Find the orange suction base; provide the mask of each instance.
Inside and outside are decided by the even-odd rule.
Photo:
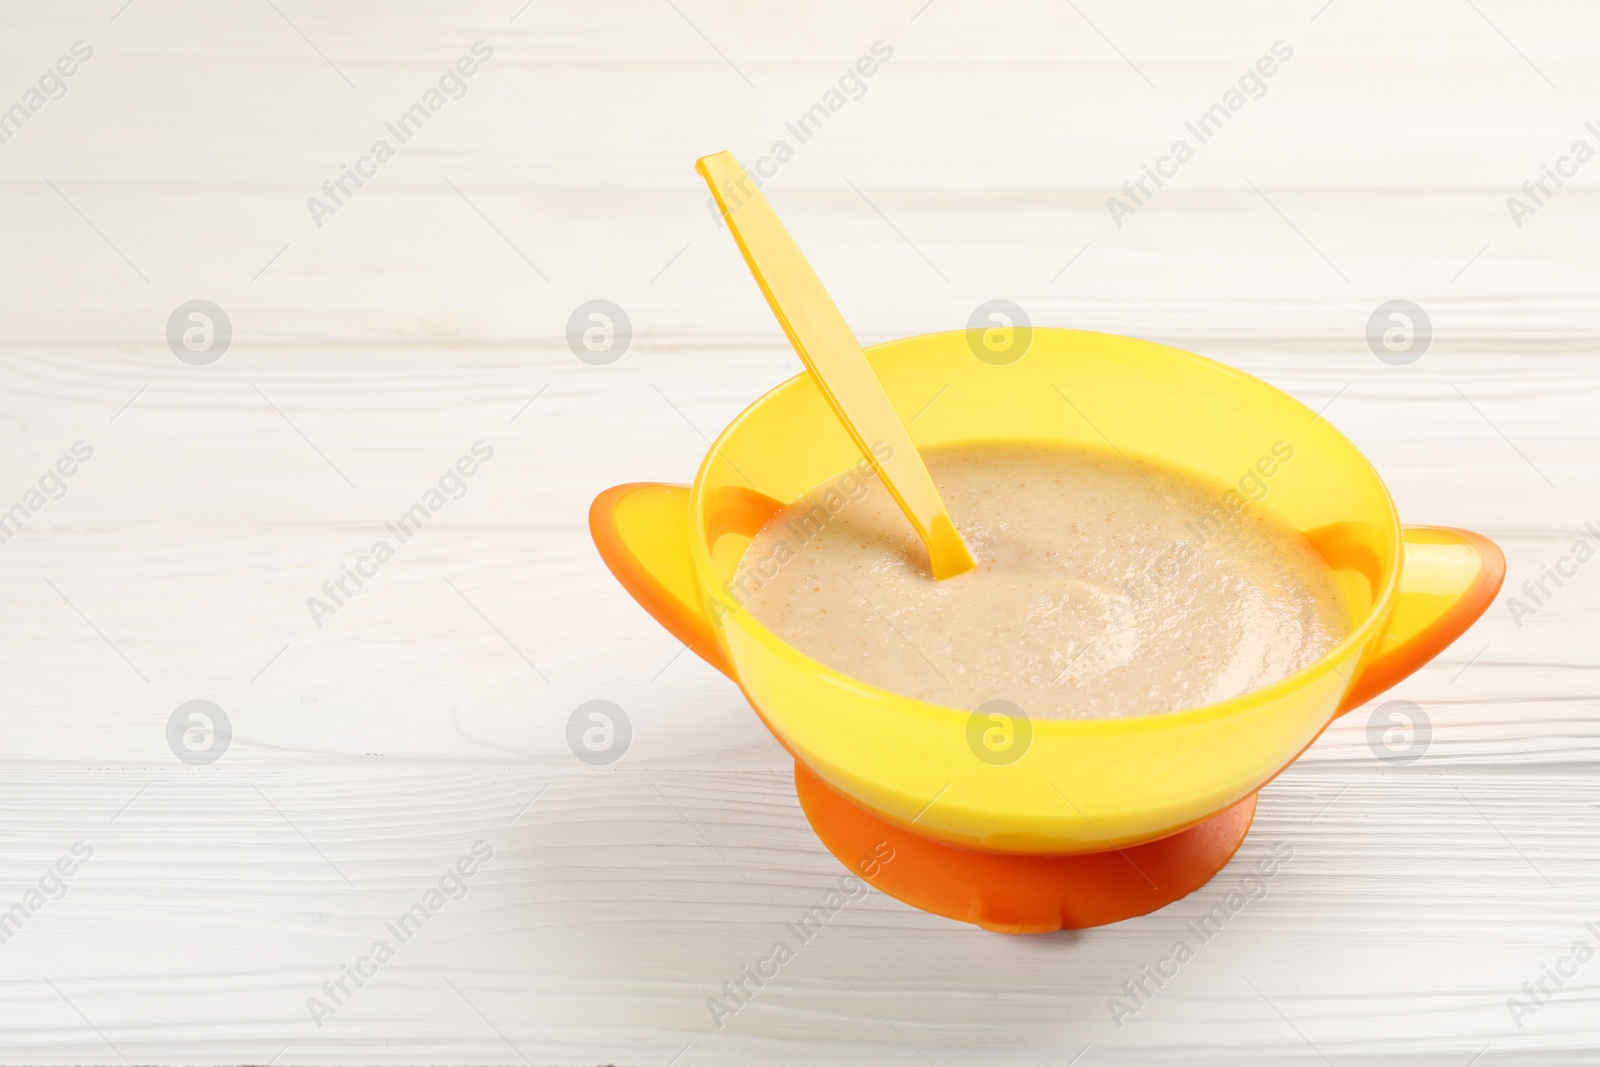
[[[1146,914],[1178,900],[1205,884],[1231,860],[1249,830],[1257,802],[1254,794],[1201,823],[1163,839],[1104,852],[1043,856],[980,851],[936,841],[890,823],[845,798],[797,762],[794,777],[801,806],[823,845],[850,870],[880,890],[916,908],[1002,933],[1041,933],[1098,926]]]

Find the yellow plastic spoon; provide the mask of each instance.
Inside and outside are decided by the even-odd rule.
[[[699,159],[695,169],[705,178],[754,277],[789,340],[865,459],[871,464],[927,548],[933,577],[938,580],[964,573],[976,566],[909,434],[842,315],[774,211],[731,153],[721,152]]]

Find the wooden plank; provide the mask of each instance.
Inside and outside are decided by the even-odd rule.
[[[1586,566],[1520,620],[1504,597],[1469,635],[1392,694],[1423,706],[1434,730],[1421,761],[1396,769],[1373,759],[1366,708],[1340,722],[1263,795],[1255,829],[1231,867],[1192,898],[1114,928],[1018,940],[966,929],[872,893],[844,910],[719,1030],[708,1005],[840,876],[795,805],[788,761],[727,680],[684,653],[615,586],[588,542],[583,515],[595,492],[620,481],[690,479],[712,434],[798,366],[706,203],[692,160],[725,147],[752,163],[785,138],[796,151],[765,187],[865,343],[962,325],[977,303],[1004,294],[1036,322],[1144,336],[1223,360],[1289,390],[1349,435],[1383,473],[1406,520],[1481,529],[1508,551],[1511,591],[1540,578],[1600,516],[1594,404],[1600,385],[1594,179],[1584,168],[1516,225],[1505,202],[1587,132],[1596,60],[1594,13],[1582,5],[1268,5],[861,4],[798,12],[702,0],[604,11],[536,4],[199,6],[118,2],[0,12],[0,111],[81,37],[96,53],[0,152],[0,507],[9,506],[80,439],[95,454],[0,553],[2,913],[80,840],[94,853],[0,948],[5,1063],[1034,1063],[1255,1062],[1562,1063],[1593,1056],[1600,964],[1585,964],[1532,1013],[1507,1008],[1600,919],[1595,907],[1600,572]],[[1106,205],[1279,39],[1295,50],[1254,99],[1118,227]],[[306,205],[479,39],[494,57],[319,228]],[[319,627],[306,606],[479,440],[495,452],[438,515]],[[1111,1001],[1278,846],[1293,858],[1119,1028]],[[566,749],[567,716],[591,698],[624,707],[634,738],[620,763],[589,768]],[[634,339],[621,361],[591,367],[567,349],[567,316],[595,296],[625,307]],[[167,349],[167,317],[195,297],[221,304],[235,332],[221,361],[192,367]],[[1432,347],[1407,367],[1381,362],[1365,339],[1372,310],[1401,297],[1429,312]],[[220,762],[190,767],[168,749],[168,717],[193,698],[224,707],[234,735]],[[403,945],[386,929],[481,839],[494,856]],[[812,138],[788,131],[880,39],[894,53]],[[307,1003],[386,936],[395,956],[318,1022]]]

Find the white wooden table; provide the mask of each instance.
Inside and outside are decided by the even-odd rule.
[[[1506,547],[1512,591],[1559,561],[1600,515],[1598,161],[1581,166],[1517,225],[1506,202],[1600,119],[1600,15],[1573,0],[1186,4],[882,2],[775,8],[710,0],[452,5],[97,0],[69,5],[6,4],[0,16],[0,109],[24,105],[0,156],[0,509],[23,502],[27,522],[0,546],[0,912],[20,904],[0,951],[0,1058],[9,1063],[904,1064],[1222,1062],[1583,1063],[1600,1044],[1600,960],[1583,963],[1530,1014],[1507,1007],[1579,940],[1600,945],[1600,660],[1600,564],[1585,564],[1525,619],[1499,602],[1467,637],[1392,694],[1426,710],[1432,741],[1403,767],[1374,758],[1365,708],[1343,720],[1262,796],[1256,826],[1232,867],[1187,901],[1112,928],[1028,939],[993,935],[914,911],[875,892],[845,910],[719,1031],[706,1005],[841,873],[804,824],[785,757],[729,683],[679,648],[609,577],[586,536],[588,500],[617,481],[690,479],[710,434],[796,366],[691,169],[696,156],[727,147],[752,163],[784,138],[793,149],[766,188],[866,342],[961,325],[982,300],[1013,299],[1037,322],[1145,336],[1231,362],[1325,410],[1383,471],[1407,520],[1470,526]],[[1120,1028],[1107,1002],[1263,857],[1294,851],[1256,900]],[[1280,40],[1294,53],[1119,229],[1106,206]],[[480,440],[494,450],[465,487],[317,625],[307,606]],[[591,366],[568,350],[567,316],[594,297],[625,308],[634,338],[617,362]],[[1392,366],[1368,348],[1367,316],[1393,298],[1425,308],[1434,336],[1422,359]],[[633,733],[624,758],[592,767],[568,750],[567,718],[595,698],[623,707]],[[233,337],[221,359],[194,366],[168,348],[167,318],[196,298],[223,308]],[[169,747],[168,719],[188,700],[213,701],[232,725],[222,758],[191,765]],[[481,40],[493,53],[403,144],[386,130]],[[802,143],[787,129],[880,41],[893,54]],[[368,179],[315,218],[306,201],[359,163]],[[94,52],[69,77],[26,95],[80,39]],[[45,474],[80,441],[94,453],[59,484]],[[419,903],[429,919],[403,943],[386,926]],[[427,895],[462,856],[459,900]],[[360,163],[382,137],[394,156]]]

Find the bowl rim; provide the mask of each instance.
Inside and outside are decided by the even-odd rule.
[[[1159,342],[1105,332],[1033,325],[1034,333],[1135,343],[1179,361],[1187,361],[1207,371],[1270,390],[1302,409],[1312,423],[1320,421],[1378,488],[1388,521],[1394,564],[1374,597],[1367,617],[1336,646],[1310,664],[1276,682],[1212,704],[1120,717],[1076,719],[1027,716],[1037,743],[1041,734],[1064,738],[1125,735],[1208,724],[1233,717],[1322,680],[1338,669],[1335,664],[1347,660],[1358,667],[1357,672],[1344,678],[1346,694],[1358,680],[1363,658],[1388,624],[1404,564],[1404,534],[1398,512],[1385,481],[1360,449],[1328,420],[1282,389],[1233,366]],[[936,721],[953,715],[966,718],[973,710],[923,700],[872,684],[814,659],[770,630],[742,606],[712,623],[716,631],[733,622],[772,653],[797,660],[809,672],[844,688],[858,687],[874,697],[904,702],[920,717]],[[714,439],[696,472],[690,491],[688,538],[696,579],[704,587],[714,570],[700,520],[709,470],[730,438],[755,419],[767,404],[809,379],[809,371],[803,370],[763,393],[738,413]],[[899,346],[969,334],[969,330],[947,330],[888,340],[863,349],[868,357]]]

